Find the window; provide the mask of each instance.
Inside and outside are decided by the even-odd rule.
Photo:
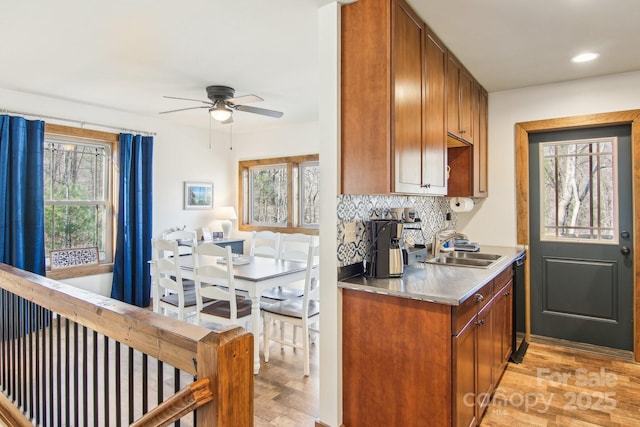
[[[109,263],[113,262],[114,230],[113,186],[114,181],[112,156],[117,146],[118,135],[104,132],[93,131],[47,124],[45,130],[44,170],[45,242],[46,263],[49,269],[50,255],[51,251],[65,249],[77,249],[97,247],[100,263]]]
[[[319,195],[319,162],[307,162],[300,164],[299,168],[300,182],[299,186],[300,190],[300,224],[304,227],[319,227],[319,216],[320,212]]]
[[[319,155],[307,155],[291,157],[243,161],[239,162],[241,176],[240,189],[240,208],[242,221],[239,225],[239,230],[269,230],[285,232],[308,232],[319,229]]]
[[[617,201],[615,196],[617,192],[617,166],[616,162],[617,138],[573,141],[549,142],[540,144],[541,174],[543,184],[541,188],[541,220],[541,240],[594,242],[617,244]]]

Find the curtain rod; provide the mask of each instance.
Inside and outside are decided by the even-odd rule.
[[[7,114],[14,114],[24,116],[30,116],[35,118],[56,120],[80,124],[81,127],[84,127],[85,125],[94,126],[111,129],[128,133],[134,133],[145,134],[149,136],[154,136],[158,135],[154,132],[124,128],[122,127],[90,122],[78,120],[74,120],[70,119],[47,115],[24,112],[14,111],[3,108],[0,108],[0,113]]]

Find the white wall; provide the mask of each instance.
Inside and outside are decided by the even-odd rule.
[[[176,226],[191,228],[213,225],[212,211],[183,210],[183,182],[195,180],[210,181],[214,182],[214,206],[233,204],[235,200],[235,188],[230,186],[229,182],[234,176],[229,172],[230,156],[226,143],[227,133],[212,133],[211,140],[212,147],[209,149],[209,132],[207,128],[200,129],[178,125],[159,115],[149,116],[108,109],[20,92],[0,88],[0,109],[59,117],[72,120],[91,122],[157,133],[154,140],[154,179],[153,234],[158,237],[164,230]],[[68,280],[70,284],[105,295],[110,295],[110,275],[100,275]],[[79,127],[81,123],[73,123],[46,119],[47,122]],[[116,130],[87,125],[86,128],[101,130],[117,133]]]
[[[489,93],[489,197],[475,206],[471,213],[458,213],[458,229],[467,234],[473,240],[484,244],[501,245],[516,245],[515,142],[514,127],[516,123],[536,120],[629,110],[640,109],[640,72],[627,73],[499,92]]]
[[[237,194],[238,184],[238,162],[242,160],[280,157],[319,153],[318,122],[310,122],[284,127],[275,126],[269,129],[254,133],[244,133],[233,136],[233,149],[230,151],[228,139],[224,148],[230,156],[228,166],[231,186],[228,191],[233,195],[230,205],[238,207],[238,198]],[[234,221],[231,236],[245,239],[245,252],[248,252],[251,236],[251,232],[238,232],[238,222]],[[321,174],[324,169],[322,159],[320,159]]]

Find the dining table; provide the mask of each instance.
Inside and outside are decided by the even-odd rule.
[[[285,260],[263,257],[249,256],[234,257],[233,272],[236,289],[247,291],[252,302],[251,320],[253,333],[256,338],[254,342],[254,374],[258,374],[260,369],[260,362],[258,337],[261,325],[260,306],[261,297],[264,291],[278,286],[285,285],[304,280],[306,273],[306,262]],[[180,257],[180,262],[183,279],[194,279],[192,255],[185,255]]]

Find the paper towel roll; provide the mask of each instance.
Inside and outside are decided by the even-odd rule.
[[[471,198],[454,198],[450,199],[450,208],[455,212],[468,212],[472,210],[474,203]]]

